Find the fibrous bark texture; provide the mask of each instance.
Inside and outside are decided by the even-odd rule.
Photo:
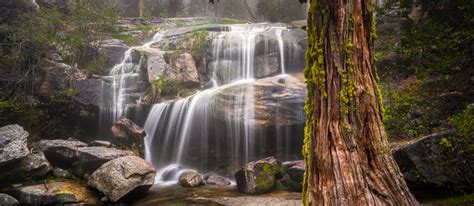
[[[378,80],[374,64],[373,51],[373,44],[375,36],[374,7],[372,0],[311,0],[308,21],[308,50],[306,54],[307,64],[305,75],[307,80],[308,96],[306,107],[307,122],[305,130],[305,142],[303,150],[306,163],[306,170],[303,195],[304,205],[418,205],[417,201],[410,192],[390,151],[382,121],[383,108],[377,84]]]

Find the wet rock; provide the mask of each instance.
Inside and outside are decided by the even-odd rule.
[[[186,171],[181,174],[179,178],[179,183],[184,187],[197,187],[205,184],[204,180],[202,175],[194,171]]]
[[[18,199],[18,201],[22,204],[40,205],[53,204],[79,203],[86,204],[99,204],[99,202],[96,195],[85,187],[78,183],[70,182],[56,182],[52,183],[43,184],[20,187],[7,190],[9,194]]]
[[[116,64],[120,63],[123,57],[125,52],[129,49],[129,46],[125,44],[122,40],[114,39],[109,39],[102,42],[99,48],[99,58],[105,61],[104,69],[105,68],[107,68],[107,70],[101,71],[100,74],[104,75],[108,73],[108,69],[110,69]]]
[[[47,160],[42,152],[33,153],[19,160],[20,161],[13,162],[9,164],[3,165],[0,171],[0,183],[14,183],[22,181],[26,179],[37,179],[43,177],[50,172],[52,168],[50,164]]]
[[[216,117],[222,119],[230,118],[237,121],[246,122],[253,122],[256,126],[261,127],[282,126],[301,125],[305,123],[304,105],[306,94],[306,88],[305,84],[296,78],[288,75],[261,79],[254,81],[249,81],[231,85],[220,90],[215,94],[217,99],[218,111],[214,114],[220,116]],[[255,111],[252,119],[246,119],[246,115],[241,115],[241,111],[234,108],[239,108],[240,100],[250,93],[254,97],[246,99],[248,105],[254,105]],[[280,79],[286,80],[282,84]]]
[[[407,183],[411,189],[432,189],[438,187],[454,187],[460,189],[472,190],[474,187],[473,178],[474,180],[474,152],[468,148],[468,144],[461,140],[454,131],[449,131],[436,134],[430,135],[403,145],[399,145],[392,150],[393,155],[401,170]]]
[[[231,184],[231,183],[228,179],[221,176],[215,175],[211,175],[206,179],[206,183],[209,185],[226,186]]]
[[[257,56],[256,59],[257,65],[256,63],[257,74],[257,78],[263,78],[273,76],[277,74],[281,73],[281,68],[279,60],[279,54],[277,53],[270,53],[272,54]]]
[[[129,149],[141,155],[144,151],[144,139],[143,139],[146,135],[145,130],[134,123],[134,122],[127,118],[122,116],[117,121],[113,123],[111,130],[112,134],[113,142],[120,147]]]
[[[52,165],[56,167],[60,167],[66,169],[72,168],[74,162],[77,161],[77,150],[82,147],[86,147],[87,144],[79,141],[59,140],[42,140],[37,143],[35,147],[42,151],[45,155],[48,160]]]
[[[142,194],[150,188],[154,183],[156,172],[154,168],[146,161],[136,156],[126,156],[108,162],[104,164],[91,175],[88,181],[89,185],[97,189],[106,195],[110,201],[115,202],[122,200],[126,200],[135,196],[135,195]]]
[[[87,145],[90,147],[105,147],[110,148],[114,146],[111,142],[98,140],[95,140],[91,142]]]
[[[261,194],[270,192],[274,188],[276,180],[282,178],[284,173],[284,167],[277,159],[273,157],[269,157],[264,159],[248,163],[234,175],[237,183],[237,187],[240,192],[247,194]]]
[[[29,136],[28,132],[24,130],[21,126],[17,125],[8,125],[0,128],[0,166],[16,161],[29,155],[30,153],[27,147],[27,137]]]
[[[11,205],[19,205],[19,204],[18,200],[17,200],[11,196],[6,194],[0,193],[0,205],[6,205],[4,206]]]

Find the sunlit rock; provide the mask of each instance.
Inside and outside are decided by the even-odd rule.
[[[20,187],[7,190],[9,194],[18,199],[21,204],[34,205],[49,205],[73,203],[90,204],[94,205],[99,203],[99,201],[96,194],[87,188],[82,185],[78,183],[72,182],[52,182],[54,183],[49,183],[27,186]]]
[[[202,175],[194,171],[184,171],[179,177],[179,183],[184,187],[196,187],[206,184]]]
[[[27,138],[30,134],[21,127],[22,126],[16,125],[9,125],[0,128],[0,166],[7,164],[11,162],[16,161],[29,155],[30,153],[27,147]]]
[[[108,162],[103,165],[91,175],[88,181],[89,185],[97,189],[106,195],[110,201],[115,202],[124,199],[133,198],[135,195],[142,194],[146,191],[153,185],[156,173],[154,168],[146,161],[136,156],[126,156]]]

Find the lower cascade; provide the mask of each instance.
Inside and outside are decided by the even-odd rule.
[[[174,98],[155,101],[144,123],[144,128],[147,134],[145,138],[145,157],[157,170],[156,184],[166,184],[176,182],[180,174],[185,170],[194,169],[203,172],[214,172],[229,177],[241,166],[250,161],[272,155],[284,161],[301,159],[301,148],[305,118],[303,110],[306,93],[302,72],[304,65],[303,50],[301,35],[286,25],[282,24],[245,24],[202,28],[210,36],[203,68],[198,68],[199,75],[182,70],[178,80],[186,78],[201,82],[201,88],[183,98]],[[148,97],[137,96],[141,79],[146,75],[142,70],[147,70],[149,80],[160,79],[170,71],[169,67],[163,67],[170,55],[168,49],[170,42],[177,41],[176,30],[159,31],[152,40],[140,47],[131,48],[125,52],[122,62],[111,70],[108,85],[109,89],[104,98],[104,113],[105,122],[123,115],[128,116],[128,107],[133,103],[139,104]],[[139,52],[148,58],[137,58]],[[147,65],[147,69],[141,69],[142,65]],[[210,83],[202,84],[206,78]]]

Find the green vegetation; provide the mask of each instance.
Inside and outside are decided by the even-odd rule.
[[[407,20],[403,20],[400,32],[388,27],[378,34],[387,41],[380,41],[379,50],[376,54],[383,84],[382,88],[384,96],[385,109],[384,120],[390,138],[394,139],[409,137],[418,137],[451,128],[450,117],[461,112],[465,106],[474,102],[471,76],[473,76],[472,62],[474,57],[474,2],[466,0],[445,1],[441,0],[423,0],[419,1],[407,0],[392,0],[387,3],[385,8],[379,9],[378,13],[380,17],[389,10],[396,13],[400,18],[411,16]],[[395,55],[388,53],[395,50]]]
[[[160,93],[164,96],[168,95],[177,94],[182,90],[184,89],[184,85],[181,84],[176,82],[173,82],[168,79],[164,77],[159,77],[159,78],[155,80],[152,82],[152,86],[156,89],[160,91]]]

